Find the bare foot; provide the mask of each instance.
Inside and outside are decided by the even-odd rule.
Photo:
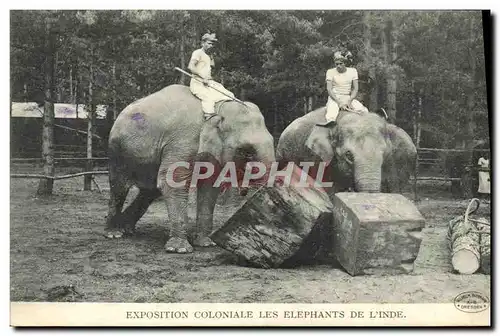
[[[205,247],[216,246],[216,245],[209,237],[203,236],[205,237],[199,237],[194,241],[194,245],[197,246]]]
[[[174,237],[169,239],[165,245],[165,248],[167,252],[176,253],[191,253],[193,252],[193,248],[189,242],[185,239]]]
[[[105,237],[112,239],[122,238],[123,236],[123,232],[118,230],[108,230],[110,231],[106,231],[104,235],[105,235]]]

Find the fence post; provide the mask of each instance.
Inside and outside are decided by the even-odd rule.
[[[414,197],[414,201],[417,202],[419,201],[418,196],[417,186],[418,172],[419,153],[419,149],[417,146],[417,154],[415,158],[414,178],[413,185]]]

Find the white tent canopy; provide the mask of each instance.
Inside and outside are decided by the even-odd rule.
[[[43,106],[38,108],[38,104],[34,102],[12,102],[12,117],[42,118],[43,116],[44,110]],[[70,104],[56,103],[54,106],[55,118],[68,119],[77,119],[76,104]],[[106,115],[107,105],[96,105],[96,119],[105,119]],[[78,119],[87,119],[88,113],[86,105],[80,104],[78,106]]]

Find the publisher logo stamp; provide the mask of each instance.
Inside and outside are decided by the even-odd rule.
[[[464,312],[469,313],[475,313],[483,311],[489,308],[490,302],[489,298],[479,292],[473,291],[467,291],[469,292],[464,292],[456,296],[454,300],[454,304],[457,309]]]

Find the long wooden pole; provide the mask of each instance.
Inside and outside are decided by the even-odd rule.
[[[234,97],[232,97],[221,91],[209,85],[207,85],[211,88],[228,97],[229,98],[242,104],[244,105],[246,104],[242,101]],[[174,69],[181,72],[182,73],[201,82],[202,82],[200,79],[185,71],[177,67],[174,68]]]

